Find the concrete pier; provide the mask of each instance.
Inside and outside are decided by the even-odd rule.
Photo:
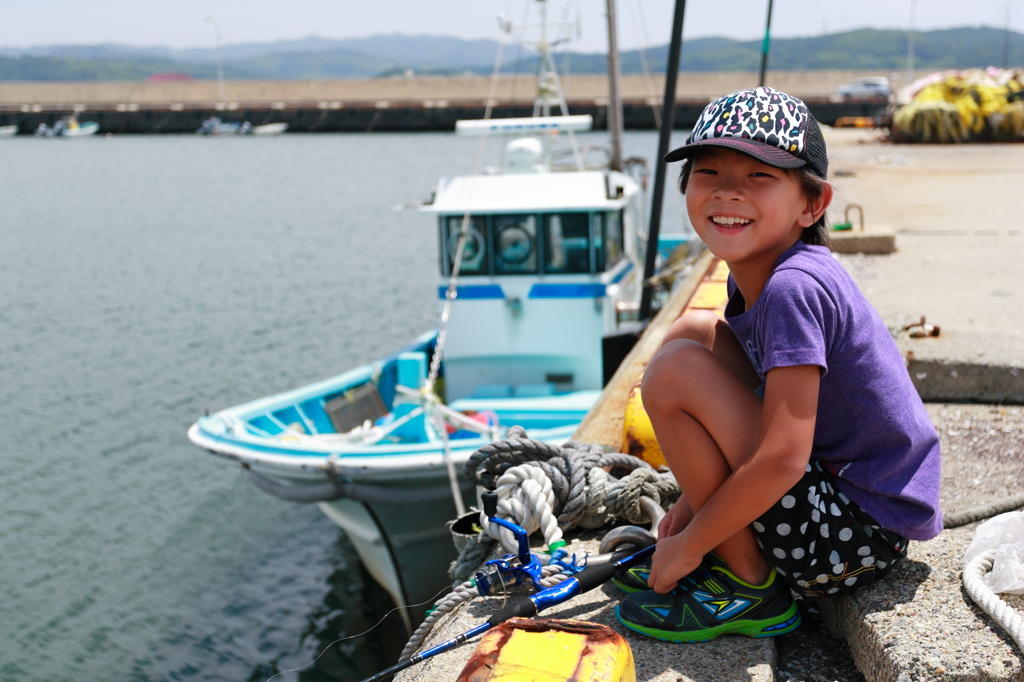
[[[493,87],[490,77],[472,76],[300,81],[226,81],[224,100],[219,102],[216,81],[158,83],[122,82],[0,83],[0,125],[18,124],[22,133],[31,133],[41,122],[51,126],[57,119],[75,112],[81,121],[98,121],[102,133],[192,133],[205,119],[216,115],[226,121],[248,121],[255,125],[286,121],[293,132],[451,131],[458,119],[482,118],[490,101],[494,118],[531,115],[536,87],[534,76],[501,76]],[[805,99],[818,120],[829,125],[842,116],[873,116],[884,110],[885,101],[834,101],[835,88],[853,78],[874,73],[850,70],[773,72],[767,84]],[[755,72],[683,73],[678,79],[675,127],[690,127],[706,104],[714,98],[758,83]],[[624,75],[623,79],[624,121],[626,129],[654,129],[665,76]],[[607,128],[607,78],[602,75],[569,75],[562,79],[571,114],[592,114],[596,130]]]

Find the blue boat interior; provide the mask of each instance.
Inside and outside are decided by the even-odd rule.
[[[402,396],[396,387],[400,384],[417,391],[428,374],[429,363],[436,346],[436,338],[432,334],[428,339],[415,342],[386,358],[380,363],[375,382],[363,375],[335,386],[327,393],[302,398],[291,403],[267,406],[266,410],[244,418],[246,430],[253,436],[265,438],[280,437],[289,433],[316,435],[344,432],[361,425],[366,418],[381,425],[405,417],[417,407],[418,401]],[[480,418],[504,427],[519,425],[527,429],[551,429],[578,424],[586,409],[554,409],[550,403],[531,405],[530,398],[544,399],[569,394],[553,381],[539,384],[489,384],[479,386],[471,396],[452,402],[450,408],[469,414],[487,414]],[[437,440],[437,436],[426,425],[424,415],[418,414],[394,431],[389,439],[392,443],[423,443]],[[451,439],[477,438],[480,434],[467,430],[450,432]],[[438,385],[442,393],[444,373],[442,363]],[[344,410],[333,409],[339,403]]]

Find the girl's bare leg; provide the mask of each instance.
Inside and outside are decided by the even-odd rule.
[[[761,384],[741,346],[726,325],[711,313],[690,313],[675,323],[645,373],[642,391],[643,401],[663,452],[683,492],[684,501],[695,514],[731,474],[756,451],[760,434],[762,403],[752,390]],[[752,530],[748,527],[723,542],[714,550],[739,578],[756,585],[763,584],[771,572],[756,544]],[[685,523],[673,530],[681,531]]]
[[[685,339],[696,341],[710,350],[724,362],[737,377],[753,390],[761,386],[762,382],[737,338],[726,322],[710,311],[699,310],[690,312],[682,316],[670,327],[663,341],[662,346],[674,340]]]

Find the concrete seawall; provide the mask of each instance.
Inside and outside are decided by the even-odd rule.
[[[125,133],[193,132],[205,118],[216,115],[227,121],[249,121],[255,125],[286,121],[291,131],[410,131],[453,130],[456,120],[482,117],[489,100],[495,117],[530,116],[536,87],[534,76],[501,76],[493,86],[490,78],[477,76],[298,81],[229,81],[224,83],[224,102],[219,101],[216,81],[156,83],[136,82],[12,82],[0,84],[0,125],[17,124],[24,134],[33,131],[41,122],[51,125],[61,117],[76,112],[82,121],[98,121],[102,132]],[[872,116],[884,108],[885,102],[841,102],[831,96],[838,86],[858,76],[885,74],[848,70],[784,71],[769,73],[768,85],[804,98],[820,121],[829,125],[841,116]],[[755,72],[683,73],[677,82],[678,101],[674,126],[689,127],[709,100],[732,91],[757,84]],[[633,129],[654,129],[665,76],[625,75],[622,84],[625,127]],[[605,129],[608,99],[606,78],[602,75],[574,75],[562,79],[571,113],[593,115],[596,129]]]

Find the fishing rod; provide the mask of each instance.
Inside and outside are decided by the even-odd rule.
[[[529,618],[550,607],[565,602],[574,597],[598,587],[613,577],[620,569],[627,568],[649,557],[654,553],[656,546],[652,545],[630,554],[620,553],[621,558],[602,564],[588,567],[563,582],[530,595],[516,598],[486,621],[451,639],[413,656],[362,681],[365,682],[378,682],[427,659],[450,650],[481,634],[511,618]]]

